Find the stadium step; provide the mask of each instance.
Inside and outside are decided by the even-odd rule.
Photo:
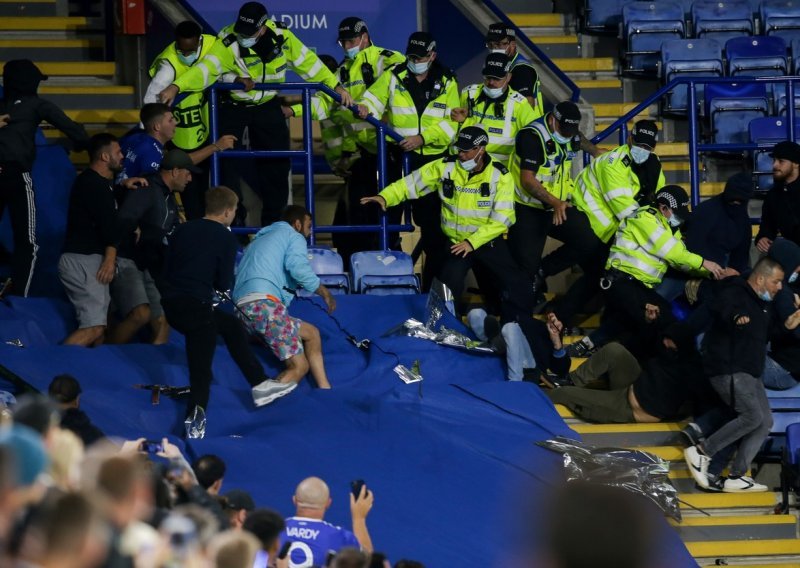
[[[16,16],[20,17],[29,16],[55,16],[57,12],[57,5],[56,0],[0,0],[0,17],[11,17]]]
[[[39,95],[57,104],[60,108],[71,109],[75,111],[96,109],[101,107],[110,106],[114,108],[134,108],[137,104],[133,86],[111,85],[87,86],[61,85],[49,85],[50,81],[46,85],[39,88]]]
[[[768,515],[717,515],[710,517],[702,516],[685,518],[679,523],[671,520],[672,525],[685,542],[760,540],[784,540],[797,538],[797,529],[798,519],[793,515]]]
[[[82,38],[80,39],[0,39],[0,60],[8,60],[20,58],[28,58],[38,61],[65,62],[86,59],[98,59],[102,57],[104,44],[103,38]]]
[[[35,63],[44,74],[50,76],[66,76],[85,77],[89,76],[104,77],[113,77],[116,71],[116,64],[113,62],[91,61],[77,62],[62,62],[36,61]],[[4,66],[5,62],[0,62],[0,66]]]
[[[65,31],[86,30],[90,28],[90,19],[83,17],[2,17],[0,20],[0,31],[56,31],[61,32]]]

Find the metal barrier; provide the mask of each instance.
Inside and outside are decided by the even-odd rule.
[[[482,3],[502,22],[515,30],[517,41],[522,43],[535,54],[544,65],[559,78],[559,79],[571,92],[571,100],[577,103],[580,99],[580,89],[575,82],[570,79],[552,60],[548,55],[531,41],[508,17],[492,0],[482,0]]]
[[[219,185],[219,162],[221,158],[232,159],[255,158],[290,158],[297,157],[305,159],[305,188],[306,206],[312,216],[312,227],[310,239],[310,246],[316,245],[316,233],[380,232],[380,245],[383,250],[388,249],[388,232],[414,231],[412,224],[389,225],[385,210],[381,215],[381,222],[377,225],[367,225],[317,226],[315,215],[311,91],[323,92],[339,103],[342,99],[335,91],[320,83],[258,83],[253,89],[277,91],[302,91],[303,150],[270,151],[258,150],[230,150],[211,154],[211,186]],[[378,141],[377,151],[378,169],[378,187],[383,188],[386,184],[386,135],[399,142],[405,138],[371,115],[364,120],[376,128]],[[217,83],[209,88],[209,126],[211,140],[218,140],[217,112],[219,103],[218,91],[244,90],[244,85],[237,83]],[[256,233],[261,227],[241,227],[232,229],[240,233]],[[408,173],[408,156],[404,154],[403,167],[404,174]],[[353,111],[357,108],[353,106],[348,108]]]
[[[627,141],[628,133],[627,123],[677,86],[688,85],[687,112],[689,123],[689,132],[690,194],[693,208],[700,203],[700,182],[698,168],[698,154],[708,152],[769,149],[773,147],[774,143],[721,144],[699,143],[698,115],[696,85],[713,83],[732,85],[758,83],[782,83],[786,85],[788,139],[795,142],[795,84],[800,80],[800,76],[785,76],[783,77],[706,77],[678,78],[662,87],[597,135],[591,139],[595,144],[611,136],[615,131],[619,130],[620,146]],[[584,153],[584,163],[588,164],[589,156]]]

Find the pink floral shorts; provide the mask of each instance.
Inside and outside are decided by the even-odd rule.
[[[245,324],[256,332],[264,336],[276,357],[283,361],[304,352],[303,345],[300,335],[301,320],[290,316],[285,306],[275,298],[271,297],[266,299],[253,301],[240,306],[241,310],[247,315],[250,321],[245,320]],[[244,319],[240,313],[239,318]]]

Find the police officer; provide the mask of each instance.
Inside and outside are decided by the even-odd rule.
[[[486,48],[492,53],[503,53],[511,60],[511,76],[510,87],[524,96],[532,106],[538,118],[544,114],[543,97],[541,91],[541,86],[537,71],[526,58],[517,51],[516,33],[514,29],[500,21],[490,25],[485,38],[486,42]]]
[[[202,91],[223,76],[226,81],[244,83],[245,90],[231,91],[222,101],[219,119],[223,133],[236,135],[243,147],[258,150],[289,150],[289,131],[275,91],[252,89],[256,83],[284,82],[287,68],[295,71],[305,80],[322,83],[335,90],[342,98],[342,104],[348,106],[353,103],[350,95],[313,52],[282,24],[269,19],[266,7],[258,2],[246,2],[240,9],[235,23],[222,29],[218,35],[218,40],[207,55],[160,94],[161,101],[170,103],[179,92],[193,92]],[[290,159],[257,159],[258,181],[255,188],[262,200],[261,222],[265,225],[278,219],[288,200]]]
[[[480,125],[487,131],[489,138],[487,152],[495,159],[506,165],[514,146],[515,137],[519,131],[541,115],[534,111],[527,99],[509,86],[511,75],[511,64],[508,57],[501,53],[490,53],[486,58],[482,73],[484,77],[484,84],[473,84],[462,90],[459,108],[452,111],[451,118],[463,126]]]
[[[458,125],[450,119],[451,111],[459,106],[459,93],[455,75],[437,60],[436,42],[430,33],[417,31],[410,35],[406,50],[407,61],[384,74],[358,99],[360,116],[364,117],[368,114],[384,118],[394,130],[405,137],[396,150],[409,152],[410,170],[416,170],[428,163],[446,156],[449,148],[455,138]],[[434,192],[412,202],[414,221],[420,227],[422,248],[427,256],[423,271],[423,289],[427,290],[436,274],[434,268],[441,265],[441,259],[436,259],[443,249],[444,239],[440,224],[441,202]]]
[[[210,52],[217,39],[214,35],[203,34],[201,28],[197,23],[188,20],[179,23],[175,28],[175,41],[170,43],[154,60],[149,69],[151,80],[144,97],[144,104],[159,102],[158,95],[176,79],[187,71]],[[205,92],[196,92],[188,94],[173,107],[173,113],[176,123],[172,144],[176,147],[190,153],[206,144],[209,134],[208,107]],[[201,166],[202,172],[194,176],[191,183],[181,197],[187,219],[201,218],[204,213],[204,195],[208,187],[208,162],[203,162]]]
[[[455,143],[457,155],[433,161],[383,189],[377,196],[363,198],[360,203],[376,202],[384,208],[398,204],[408,199],[415,199],[436,191],[442,201],[441,218],[442,230],[448,240],[445,259],[438,276],[452,291],[456,299],[460,299],[468,271],[475,266],[483,266],[492,276],[498,285],[501,295],[501,315],[504,322],[530,316],[532,305],[531,285],[529,279],[513,260],[503,236],[515,219],[513,204],[514,183],[508,170],[490,156],[486,149],[490,138],[481,127],[471,126],[462,129]]]
[[[568,260],[573,264],[581,264],[587,255],[593,252],[594,245],[587,250],[581,245],[586,244],[580,237],[585,232],[574,228],[576,224],[587,225],[581,215],[568,212],[570,196],[573,188],[572,161],[581,146],[579,129],[581,114],[576,104],[569,101],[564,101],[557,104],[552,111],[519,131],[509,163],[509,169],[515,182],[515,200],[516,222],[509,230],[509,245],[516,260],[532,279],[536,276],[547,236],[551,236],[564,243],[573,243],[574,256]],[[599,155],[599,149],[591,144],[586,148],[592,156]]]
[[[715,262],[688,251],[682,239],[679,227],[689,219],[689,197],[680,186],[670,185],[657,192],[654,205],[641,207],[621,222],[605,265],[606,273],[600,284],[605,291],[606,309],[601,327],[590,336],[573,345],[570,355],[583,356],[596,346],[615,339],[625,339],[631,352],[645,357],[656,345],[658,334],[674,321],[669,304],[654,291],[669,267],[686,272],[694,271],[704,276],[722,277],[724,270]]]

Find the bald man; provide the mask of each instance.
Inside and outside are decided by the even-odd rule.
[[[329,524],[323,520],[326,512],[332,503],[328,486],[321,478],[310,477],[303,480],[298,486],[293,497],[293,502],[296,508],[296,515],[286,519],[286,528],[281,538],[282,543],[292,542],[289,553],[290,565],[299,568],[324,565],[328,551],[336,552],[346,547],[353,547],[372,553],[373,547],[366,523],[366,518],[372,507],[374,498],[373,494],[364,484],[357,499],[350,491],[350,505],[353,531]]]

